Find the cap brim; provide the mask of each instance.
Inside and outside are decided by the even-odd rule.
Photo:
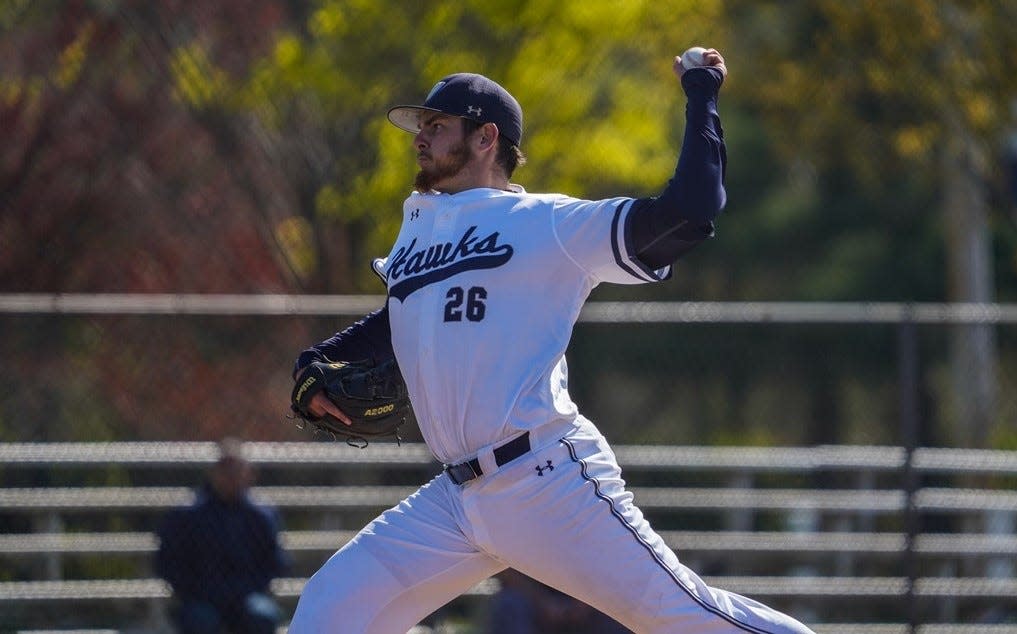
[[[409,132],[416,133],[420,130],[420,115],[425,112],[438,113],[442,111],[432,108],[418,106],[402,105],[393,107],[388,111],[387,116],[390,122],[401,129]]]

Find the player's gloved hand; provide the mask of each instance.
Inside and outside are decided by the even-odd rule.
[[[366,446],[369,438],[395,436],[398,440],[398,429],[405,421],[411,410],[406,387],[395,359],[390,358],[379,361],[367,360],[356,362],[313,362],[297,378],[291,397],[291,409],[302,420],[312,423],[314,427],[361,447]]]
[[[344,412],[332,401],[327,397],[323,391],[319,391],[312,396],[307,406],[307,410],[313,417],[320,418],[327,416],[331,416],[350,426],[352,422],[348,415]]]

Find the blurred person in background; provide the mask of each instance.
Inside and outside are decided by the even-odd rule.
[[[241,443],[233,438],[220,442],[220,457],[210,470],[192,505],[174,510],[167,514],[158,531],[160,543],[155,562],[157,573],[171,585],[174,596],[171,617],[177,630],[183,634],[199,634],[229,632],[236,634],[272,633],[282,621],[282,611],[270,594],[270,581],[289,570],[289,558],[278,542],[279,521],[275,510],[256,503],[247,494],[255,478],[253,468],[243,456]]]
[[[492,598],[488,618],[487,634],[631,634],[631,631],[607,616],[582,602],[534,580],[512,569],[508,569],[498,575],[500,588]]]

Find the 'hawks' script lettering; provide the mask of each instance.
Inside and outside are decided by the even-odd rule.
[[[434,244],[418,250],[416,238],[409,245],[399,248],[393,256],[387,273],[389,280],[396,281],[389,287],[389,295],[402,301],[414,291],[466,271],[500,267],[510,260],[513,253],[512,245],[498,243],[499,233],[495,232],[481,238],[476,236],[477,226],[470,226],[456,243],[449,242]]]

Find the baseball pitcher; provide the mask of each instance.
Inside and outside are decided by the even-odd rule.
[[[388,288],[384,307],[300,354],[293,369],[300,397],[293,407],[305,417],[350,425],[355,421],[327,395],[322,367],[367,359],[395,358],[422,435],[445,470],[398,505],[381,514],[322,566],[305,587],[289,630],[294,634],[337,632],[399,634],[479,582],[509,567],[586,602],[638,633],[809,633],[802,623],[755,601],[705,584],[654,532],[627,490],[611,446],[569,397],[565,353],[577,317],[591,290],[600,283],[636,284],[668,280],[675,261],[714,234],[714,221],[725,204],[724,176],[726,153],[716,102],[727,71],[722,54],[708,48],[693,62],[676,56],[673,67],[687,99],[685,135],[674,175],[657,197],[583,200],[560,194],[531,194],[509,180],[522,162],[523,115],[517,100],[499,84],[478,74],[460,73],[441,78],[420,105],[396,106],[387,113],[391,123],[412,133],[419,173],[404,205],[402,227],[389,254],[372,265]]]

